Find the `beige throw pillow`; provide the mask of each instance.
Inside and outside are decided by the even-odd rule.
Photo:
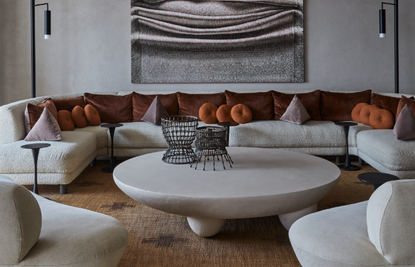
[[[301,102],[298,98],[296,94],[292,100],[290,104],[287,108],[285,112],[281,117],[280,120],[297,124],[301,124],[310,119],[310,117],[307,111]]]
[[[27,141],[56,141],[61,140],[61,131],[59,125],[57,121],[49,110],[45,107],[41,115],[38,120],[28,134],[24,140]]]

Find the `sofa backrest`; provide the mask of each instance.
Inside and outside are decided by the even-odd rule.
[[[27,189],[4,176],[0,175],[0,262],[0,266],[11,265],[15,265],[21,261],[36,243],[39,238],[42,222],[41,211],[37,201],[34,197]]]
[[[415,264],[415,229],[414,225],[415,219],[415,180],[397,180],[385,184],[378,188],[372,195],[369,200],[367,210],[367,220],[368,234],[371,241],[377,249],[380,254],[384,256],[386,260],[392,264],[401,265],[411,265]]]

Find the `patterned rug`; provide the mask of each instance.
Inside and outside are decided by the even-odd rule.
[[[277,216],[247,219],[228,220],[219,234],[210,238],[202,238],[193,233],[188,225],[185,217],[165,213],[148,207],[136,202],[120,191],[113,181],[112,174],[107,174],[100,171],[108,162],[98,160],[98,165],[86,168],[80,176],[68,186],[68,194],[64,195],[59,194],[59,186],[39,186],[39,194],[57,202],[87,209],[112,216],[121,221],[128,228],[129,240],[126,250],[118,267],[153,266],[161,267],[166,266],[236,266],[240,267],[251,266],[300,267],[289,241],[287,230],[283,227]],[[373,186],[362,183],[357,178],[357,174],[376,171],[371,167],[363,164],[361,170],[353,172],[342,171],[341,179],[336,187],[323,199],[318,204],[319,210],[335,207],[367,200],[373,192]]]

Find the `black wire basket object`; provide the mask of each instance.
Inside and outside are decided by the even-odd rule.
[[[225,161],[227,161],[231,168],[233,162],[226,149],[226,128],[222,126],[206,126],[197,128],[196,133],[196,138],[195,145],[196,149],[195,153],[197,157],[195,164],[195,169],[197,169],[198,163],[203,160],[203,170],[207,169],[206,168],[206,162],[212,159],[213,166],[213,170],[215,170],[215,161],[222,162],[223,169],[225,169]],[[193,167],[193,164],[190,166]]]
[[[161,117],[162,132],[169,146],[167,150],[164,154],[162,160],[167,163],[178,164],[185,164],[194,162],[196,159],[196,154],[192,148],[192,144],[195,139],[196,131],[198,124],[198,118],[193,116],[179,115],[174,116]]]

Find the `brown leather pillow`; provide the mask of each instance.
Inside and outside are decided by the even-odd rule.
[[[29,133],[29,132],[33,127],[42,114],[44,107],[47,107],[48,109],[52,114],[56,120],[58,120],[57,111],[55,106],[52,100],[48,99],[46,99],[40,104],[34,104],[28,103],[26,107],[24,115],[25,117],[25,122],[26,132]]]
[[[392,129],[394,125],[394,121],[395,121],[393,114],[389,110],[385,109],[380,109],[379,107],[379,109],[372,111],[370,115],[370,126],[374,129]]]
[[[216,116],[219,122],[234,122],[233,118],[232,120],[231,112],[232,106],[224,104],[219,107],[216,112]]]
[[[72,111],[71,113],[72,119],[75,124],[78,128],[83,128],[87,126],[88,124],[84,109],[80,106],[75,106]]]
[[[91,125],[96,126],[100,125],[101,121],[101,119],[98,112],[92,105],[89,104],[84,107],[84,109],[85,115],[87,120]]]
[[[393,97],[381,95],[374,93],[372,95],[371,102],[369,102],[373,105],[377,105],[376,106],[382,109],[386,109],[388,110],[396,117],[397,110],[400,99],[400,98]]]
[[[232,106],[239,104],[243,104],[250,108],[252,112],[252,120],[272,120],[274,116],[274,101],[272,95],[272,91],[265,92],[249,93],[238,93],[232,92],[225,90],[226,98],[226,104]]]
[[[363,124],[371,126],[370,125],[370,117],[371,113],[380,108],[376,107],[378,106],[372,105],[368,105],[362,108],[359,117],[360,115],[360,119]]]
[[[70,112],[67,110],[60,110],[58,113],[58,122],[60,127],[62,131],[72,131],[75,129],[75,125],[72,119],[71,112]]]
[[[362,122],[360,118],[360,113],[363,107],[370,105],[367,103],[360,103],[356,105],[353,109],[351,114],[353,121],[360,123]]]
[[[199,118],[204,122],[208,124],[212,124],[217,122],[216,112],[218,108],[217,106],[211,103],[206,103],[202,105],[199,110]]]
[[[52,100],[56,107],[57,111],[63,110],[67,110],[71,112],[74,107],[78,105],[78,106],[85,107],[85,101],[83,96],[78,96],[80,97],[70,98],[56,99],[52,99]]]
[[[200,107],[205,103],[211,103],[217,106],[221,106],[221,105],[226,103],[225,93],[203,94],[189,94],[178,92],[177,95],[179,110],[178,115],[188,115],[198,117]]]
[[[321,111],[322,120],[339,121],[348,121],[352,120],[351,114],[353,109],[357,104],[362,102],[369,103],[371,95],[371,90],[361,91],[363,92],[349,93],[338,93],[323,91],[321,91],[320,109]]]
[[[292,94],[287,94],[279,92],[274,91],[272,92],[274,107],[274,120],[279,120],[286,110],[290,104],[294,96],[296,95],[307,111],[309,115],[311,120],[321,120],[320,107],[320,90],[316,90],[308,93]]]
[[[415,112],[415,100],[413,100],[402,95],[399,102],[396,113],[396,117],[395,118],[397,119],[401,111],[405,105],[409,105],[408,106],[414,114]]]
[[[234,121],[241,124],[247,123],[251,121],[253,116],[251,111],[249,107],[243,104],[238,104],[234,106],[233,106],[231,110],[231,116]]]
[[[102,122],[114,123],[125,122],[132,122],[132,93],[127,95],[122,96],[118,95],[106,95],[85,93],[85,99],[87,104],[90,104],[95,107],[99,114]]]
[[[177,115],[179,110],[177,97],[175,93],[163,95],[144,95],[139,93],[133,92],[132,100],[133,112],[133,121],[142,121],[142,118],[147,111],[154,100],[156,96],[157,96],[160,101],[167,112],[171,115]]]

